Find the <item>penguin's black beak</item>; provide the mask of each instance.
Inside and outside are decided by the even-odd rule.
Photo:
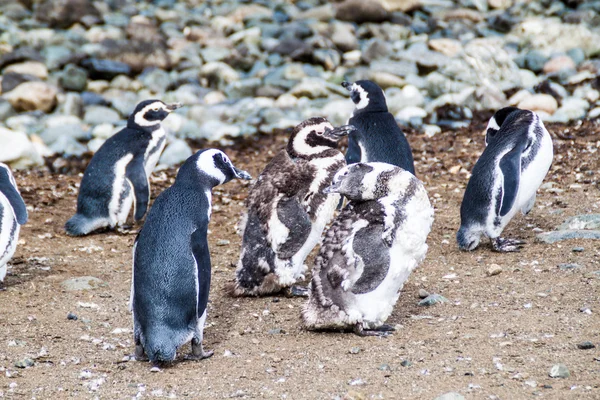
[[[333,181],[331,185],[327,187],[322,190],[322,193],[327,194],[335,193],[339,193],[339,190],[341,186],[341,180],[337,180],[339,181]]]
[[[344,125],[332,129],[326,130],[323,135],[326,137],[337,141],[343,137],[348,135],[353,131],[357,130],[357,128],[352,125]]]
[[[352,87],[353,83],[345,81],[341,83],[342,86],[349,91],[352,91]]]
[[[249,173],[245,171],[234,167],[235,174],[238,179],[251,180],[252,178],[252,177]]]
[[[166,109],[170,112],[174,111],[175,110],[182,107],[184,105],[181,103],[174,103],[166,105]]]

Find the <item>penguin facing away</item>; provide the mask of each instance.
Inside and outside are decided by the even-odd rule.
[[[230,288],[232,296],[255,296],[276,293],[291,287],[299,280],[303,280],[306,267],[304,260],[320,240],[323,229],[332,217],[339,198],[339,194],[325,194],[321,191],[329,185],[336,172],[345,165],[344,155],[336,148],[338,140],[353,130],[351,126],[334,127],[323,117],[309,119],[296,126],[292,133],[286,149],[278,153],[268,164],[258,178],[246,201],[247,212],[240,225],[243,234],[241,254],[236,271],[235,281]],[[294,287],[290,289],[292,295],[305,295],[307,291]]]
[[[207,231],[211,213],[212,188],[236,178],[252,179],[247,172],[236,168],[222,150],[210,149],[195,153],[180,168],[174,184],[157,197],[137,238],[133,250],[133,272],[130,305],[133,312],[135,349],[136,360],[149,359],[154,365],[175,360],[177,348],[191,340],[192,353],[188,358],[199,359],[210,357],[213,353],[203,350],[202,342],[211,275],[211,264],[207,238]]]
[[[349,135],[348,148],[346,155],[347,164],[362,162],[385,162],[402,168],[415,175],[413,156],[411,149],[407,140],[392,114],[389,113],[384,92],[376,83],[368,80],[360,80],[353,83],[343,81],[342,86],[350,91],[351,99],[355,104],[355,109],[349,119],[348,124],[355,126],[356,130]]]
[[[500,238],[502,231],[519,210],[525,215],[531,211],[535,202],[536,192],[550,168],[553,157],[553,146],[551,137],[537,114],[532,111],[509,107],[497,111],[490,120],[486,133],[487,146],[473,168],[472,175],[467,185],[461,207],[461,226],[457,233],[457,243],[461,250],[470,251],[478,247],[482,235],[490,238],[493,250],[501,252],[517,252],[525,242],[520,240]]]
[[[112,229],[119,225],[124,225],[133,204],[135,221],[140,221],[146,213],[150,194],[149,177],[156,165],[166,143],[166,133],[160,124],[171,112],[180,107],[181,103],[166,104],[159,100],[147,100],[138,104],[128,120],[127,126],[108,139],[96,152],[85,171],[80,186],[77,203],[77,212],[65,225],[66,233],[73,236],[86,235],[96,230],[107,227]]]
[[[3,282],[7,272],[7,264],[14,254],[16,249],[20,230],[20,226],[26,223],[28,219],[28,213],[24,202],[17,187],[14,177],[9,167],[5,163],[0,163],[0,282]]]
[[[425,256],[428,248],[426,242],[433,220],[433,210],[423,185],[415,176],[399,167],[384,163],[359,163],[349,165],[337,173],[332,184],[326,191],[343,194],[349,201],[327,232],[315,263],[309,288],[309,298],[302,311],[303,325],[310,330],[351,330],[360,335],[386,335],[394,329],[384,323],[391,313],[403,286],[412,271]]]

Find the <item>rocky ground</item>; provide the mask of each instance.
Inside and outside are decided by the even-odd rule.
[[[600,238],[600,205],[598,152],[600,141],[598,125],[587,122],[568,125],[548,124],[554,139],[556,158],[531,214],[514,218],[505,235],[525,239],[528,245],[518,254],[494,254],[487,243],[472,253],[459,252],[453,239],[459,223],[459,207],[469,172],[484,145],[482,133],[487,115],[475,119],[471,126],[429,137],[408,128],[408,137],[415,155],[415,166],[428,191],[436,212],[426,260],[411,276],[389,321],[398,330],[388,338],[361,338],[352,334],[307,332],[301,329],[299,315],[302,299],[281,297],[238,299],[225,295],[225,285],[232,279],[241,241],[234,231],[248,189],[245,182],[234,181],[216,189],[209,239],[214,270],[205,338],[206,347],[215,351],[213,358],[196,363],[181,360],[160,372],[151,373],[149,364],[130,360],[133,351],[131,315],[127,308],[131,275],[131,248],[136,230],[74,238],[65,236],[62,226],[75,209],[77,187],[84,161],[78,159],[64,167],[68,174],[56,174],[37,169],[16,173],[23,196],[30,209],[30,221],[23,227],[19,246],[0,296],[0,398],[123,398],[146,397],[305,399],[431,399],[452,399],[522,399],[536,397],[551,399],[596,399],[600,397],[600,320],[598,314],[600,282],[600,248],[596,240],[575,239],[547,244],[535,239],[543,232],[554,230],[570,217],[585,215],[589,222],[572,225]],[[271,156],[285,144],[286,134],[258,135],[223,148],[237,165],[257,175]],[[151,182],[153,199],[174,180],[175,168],[155,173]],[[428,306],[418,306],[424,291],[442,296],[448,301]]]

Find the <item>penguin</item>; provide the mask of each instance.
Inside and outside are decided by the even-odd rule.
[[[293,131],[286,148],[275,155],[260,175],[246,200],[246,212],[241,222],[242,247],[235,275],[235,281],[229,288],[232,296],[257,296],[277,293],[285,289],[292,295],[306,295],[306,289],[293,286],[298,280],[303,280],[307,268],[303,261],[320,240],[324,227],[332,219],[340,194],[323,194],[322,190],[329,185],[336,172],[345,165],[344,155],[337,149],[337,142],[353,130],[352,126],[333,127],[325,118],[315,117],[300,123]]]
[[[460,211],[461,224],[457,234],[457,243],[461,250],[470,251],[478,247],[482,235],[490,238],[493,250],[500,252],[517,252],[525,242],[515,239],[500,238],[500,234],[519,210],[524,215],[530,212],[535,202],[536,192],[550,168],[553,157],[553,145],[551,137],[540,118],[535,112],[508,106],[496,112],[489,122],[486,131],[486,147],[475,165],[465,191]]]
[[[347,164],[362,162],[385,162],[402,168],[414,175],[415,173],[412,151],[407,140],[392,114],[388,110],[384,91],[375,83],[368,80],[360,80],[353,83],[347,82],[342,82],[342,86],[348,90],[355,105],[355,109],[349,119],[348,123],[357,129],[349,135],[346,157]]]
[[[17,187],[14,177],[9,167],[5,163],[0,163],[0,282],[3,282],[7,272],[7,263],[11,259],[15,252],[20,231],[20,226],[26,223],[28,219],[28,213],[24,202]]]
[[[224,152],[214,149],[208,149],[191,156],[180,168],[174,184],[157,197],[134,244],[133,251],[133,271],[130,304],[133,313],[135,352],[136,360],[150,360],[156,367],[174,360],[178,348],[191,340],[191,359],[209,358],[214,352],[204,350],[202,344],[211,275],[211,262],[207,239],[207,230],[211,215],[212,188],[236,178],[250,180],[251,176],[246,172],[235,167]]]
[[[309,297],[302,310],[303,326],[309,330],[351,330],[362,336],[385,336],[395,329],[385,323],[399,297],[399,293],[410,274],[424,258],[428,249],[426,241],[432,225],[434,212],[422,183],[410,172],[390,164],[374,162],[350,164],[335,175],[332,185],[325,189],[325,193],[339,193],[345,196],[349,201],[326,233],[315,263],[309,288]]]
[[[126,127],[109,138],[94,155],[84,173],[80,186],[77,202],[77,212],[65,225],[66,233],[72,236],[86,235],[96,230],[107,227],[114,229],[117,225],[124,226],[133,204],[135,221],[140,221],[146,213],[150,194],[149,177],[156,165],[166,143],[166,132],[160,124],[173,110],[181,107],[181,103],[166,104],[159,100],[147,100],[138,104],[128,119]]]

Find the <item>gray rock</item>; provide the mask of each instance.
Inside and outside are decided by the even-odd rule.
[[[132,113],[135,107],[139,102],[141,100],[136,93],[129,91],[125,91],[118,90],[114,91],[105,92],[104,95],[114,109],[118,111],[119,115],[126,118]]]
[[[465,397],[458,393],[454,392],[447,392],[449,393],[445,393],[435,398],[434,400],[465,400]]]
[[[4,121],[8,118],[12,116],[16,113],[14,109],[10,103],[7,100],[0,98],[0,121]]]
[[[567,367],[563,364],[557,364],[553,366],[552,367],[549,372],[549,376],[552,378],[566,378],[570,377],[570,372]]]
[[[418,297],[422,299],[428,298],[427,297],[431,294],[428,291],[422,288],[421,287],[418,291]]]
[[[83,61],[81,65],[88,70],[91,79],[101,79],[110,80],[119,75],[131,75],[131,67],[127,64],[122,62],[104,59],[90,58]]]
[[[418,302],[419,307],[420,306],[429,306],[433,305],[437,303],[444,303],[449,302],[449,300],[442,296],[434,293],[435,294],[431,294],[424,299]]]
[[[257,91],[262,85],[262,80],[259,78],[251,78],[249,79],[244,79],[230,83],[225,89],[225,93],[229,98],[236,99],[244,97],[254,97]]]
[[[403,367],[408,367],[412,366],[412,362],[408,360],[404,359],[406,360],[402,360],[400,364]]]
[[[167,89],[171,82],[171,78],[167,72],[157,68],[155,68],[148,72],[141,74],[138,78],[149,90],[155,93],[160,94],[164,93]]]
[[[14,364],[14,366],[18,368],[22,368],[22,369],[34,366],[34,360],[33,360],[30,358],[24,358],[24,359],[16,361]]]
[[[86,70],[77,66],[72,64],[68,64],[63,70],[59,80],[60,85],[66,90],[81,92],[85,90],[87,86],[87,80],[88,74]]]
[[[584,51],[580,48],[572,48],[568,50],[567,50],[566,54],[578,65],[582,63],[586,59],[586,55]]]
[[[561,270],[567,271],[581,269],[582,267],[581,265],[574,263],[560,263],[562,264],[558,264],[558,268]]]
[[[548,59],[547,55],[542,52],[538,50],[529,51],[525,57],[525,67],[530,70],[536,72],[540,72],[543,68]]]
[[[390,19],[391,15],[383,6],[379,1],[373,0],[346,0],[338,5],[335,17],[340,20],[358,23],[371,22],[382,22]]]
[[[540,233],[536,237],[537,240],[544,243],[552,244],[560,241],[574,239],[589,239],[600,240],[600,230],[562,230],[558,231],[553,231]]]
[[[578,230],[585,229],[596,230],[600,229],[600,214],[583,214],[568,218],[565,222],[558,227],[559,230]]]
[[[165,149],[160,158],[159,163],[160,164],[171,166],[182,163],[193,154],[193,151],[185,141],[180,139],[176,139],[171,141]]]
[[[392,47],[388,42],[378,38],[373,38],[366,41],[362,47],[362,51],[361,56],[362,60],[366,63],[371,63],[372,61],[386,57],[392,52]]]
[[[588,341],[583,341],[585,342],[578,343],[577,346],[578,349],[585,350],[592,349],[596,347],[592,342]]]
[[[78,320],[78,316],[75,314],[71,312],[70,311],[67,315],[67,319],[70,320]]]
[[[231,54],[231,50],[227,48],[223,47],[208,47],[201,50],[200,53],[204,61],[208,63],[209,62],[222,61],[228,58]]]
[[[341,62],[341,57],[339,53],[335,50],[329,49],[318,49],[313,52],[313,58],[315,62],[323,66],[326,70],[331,71],[335,70],[339,66]]]
[[[226,137],[226,136],[235,137],[239,136],[241,132],[241,129],[238,125],[230,124],[215,120],[214,120],[203,123],[200,127],[197,137],[206,139],[209,141],[218,141]]]
[[[97,125],[107,123],[115,125],[121,120],[120,115],[116,111],[111,108],[103,106],[91,106],[86,109],[83,120],[87,123],[93,125]]]
[[[62,66],[68,64],[71,60],[73,56],[73,51],[68,47],[60,45],[53,45],[49,46],[45,46],[42,50],[42,53],[45,58],[45,63],[49,70],[54,70],[58,69]]]
[[[53,86],[44,82],[26,82],[19,85],[4,96],[11,104],[16,111],[31,111],[40,110],[44,112],[49,112],[53,110],[57,103],[57,89]]]
[[[6,163],[15,168],[22,168],[37,165],[43,165],[43,160],[32,143],[30,141],[25,133],[19,131],[15,131],[0,127],[0,162]]]
[[[80,143],[72,137],[68,136],[60,136],[48,147],[52,152],[56,154],[63,154],[66,156],[80,156],[87,152],[88,148],[84,145]]]
[[[328,90],[327,86],[323,80],[319,78],[312,78],[308,77],[303,79],[303,80],[292,88],[289,93],[297,97],[306,97],[312,99],[324,97],[328,97],[330,95],[330,91]]]
[[[394,75],[402,77],[412,74],[418,74],[418,69],[416,63],[411,61],[398,61],[376,60],[371,63],[370,68],[374,73],[381,72],[385,72]]]
[[[39,3],[35,9],[35,18],[46,23],[52,28],[66,29],[75,23],[82,21],[84,17],[91,16],[100,19],[101,15],[97,8],[93,4],[91,0],[44,0]]]
[[[63,125],[52,125],[50,126],[42,132],[41,137],[44,142],[49,145],[54,143],[62,137],[67,136],[72,138],[76,140],[89,140],[90,137],[89,132],[85,131],[79,123],[68,123]]]
[[[584,247],[578,247],[580,246],[572,248],[572,252],[583,252],[585,250]]]
[[[79,117],[83,117],[83,100],[81,95],[77,93],[71,92],[67,92],[64,96],[59,104],[58,109],[59,114],[68,115]]]
[[[329,36],[332,41],[335,45],[340,51],[345,52],[358,49],[359,45],[358,39],[356,35],[354,26],[352,24],[335,21],[330,24],[329,32]]]
[[[32,75],[27,74],[23,74],[15,72],[6,72],[8,73],[3,73],[1,83],[1,89],[3,93],[7,93],[11,91],[21,84],[25,82],[40,81],[40,79]]]
[[[82,276],[68,279],[60,283],[64,289],[68,291],[72,291],[91,290],[108,285],[103,281],[98,278],[90,276]]]

